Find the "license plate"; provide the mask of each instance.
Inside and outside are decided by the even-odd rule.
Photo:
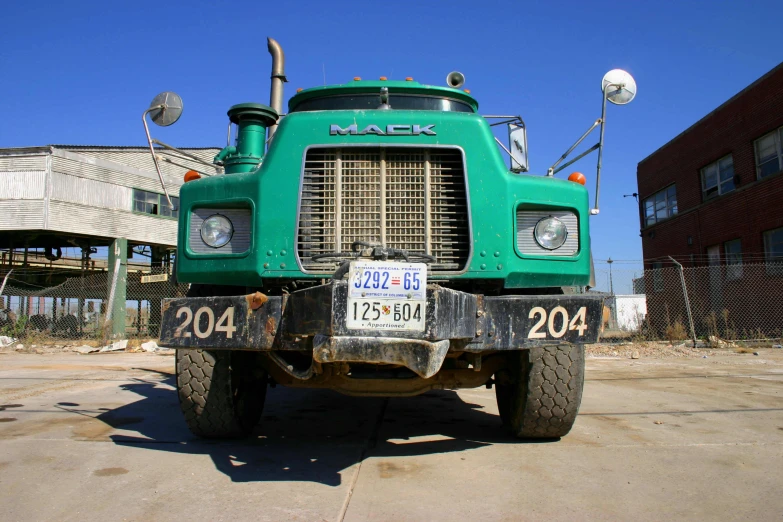
[[[379,261],[353,261],[350,265],[349,289],[347,303],[347,327],[351,329],[424,331],[425,323],[427,266],[422,263],[402,263]]]

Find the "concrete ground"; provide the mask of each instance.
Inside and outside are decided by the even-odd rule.
[[[557,442],[522,443],[503,434],[491,389],[434,392],[415,398],[385,400],[344,397],[333,392],[271,389],[257,439],[235,443],[211,443],[193,439],[182,422],[173,386],[173,357],[150,354],[60,355],[0,354],[0,508],[2,520],[250,520],[354,521],[371,520],[781,520],[783,511],[783,350],[767,349],[758,354],[672,359],[589,359],[582,411],[570,435]]]

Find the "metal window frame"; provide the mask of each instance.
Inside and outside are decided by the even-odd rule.
[[[731,158],[732,164],[732,170],[734,170],[733,153],[729,153],[704,166],[700,170],[700,177],[702,193],[702,201],[706,201],[726,194],[736,190],[736,182],[731,190],[725,191],[722,190],[722,184],[726,182],[721,182],[721,177],[720,162],[728,157]],[[716,195],[706,196],[706,193],[704,171],[713,165],[715,165],[717,169],[717,177],[716,182],[717,192]],[[736,175],[736,171],[731,179],[733,180]]]
[[[773,255],[771,248],[772,244],[772,234],[778,232],[783,233],[783,227],[765,231],[762,233],[764,246],[765,262],[767,267],[766,270],[767,274],[772,275],[783,275],[783,256],[779,257]],[[779,244],[783,246],[783,242],[774,244]],[[776,261],[776,259],[780,259],[780,261]]]
[[[172,220],[179,220],[179,206],[176,207],[177,216],[169,216],[161,214],[159,212],[163,205],[161,198],[166,198],[163,194],[135,187],[130,187],[132,191],[131,210],[134,214],[149,216]],[[157,204],[158,213],[153,213],[137,211],[135,208],[135,204],[136,200],[135,195],[138,192],[144,192],[158,196],[158,206]],[[178,196],[170,196],[173,204],[175,199],[178,203],[181,197]],[[176,210],[172,210],[173,213]]]
[[[441,276],[463,275],[469,271],[474,254],[471,203],[468,171],[465,152],[462,147],[454,145],[427,145],[423,146],[414,144],[390,143],[357,143],[343,144],[326,143],[306,146],[302,155],[299,184],[300,189],[297,205],[294,250],[298,269],[304,274],[313,275],[328,275],[329,272],[306,270],[299,255],[299,229],[303,192],[301,188],[303,187],[307,154],[312,149],[333,149],[356,148],[378,149],[382,151],[390,148],[423,150],[428,157],[428,150],[458,150],[462,159],[463,179],[465,187],[468,227],[468,255],[463,269],[459,271],[443,271],[431,272],[428,268],[428,278],[436,279]],[[429,201],[430,197],[428,193],[425,198]],[[339,220],[339,215],[335,214],[336,220]],[[336,185],[336,198],[338,197]]]
[[[776,153],[778,162],[778,172],[783,171],[783,125],[761,136],[754,141],[754,157],[757,177],[755,178],[758,180],[762,180],[770,176],[774,175],[774,173],[765,176],[761,176],[759,157],[758,143],[769,135],[773,135],[775,142]]]
[[[676,197],[676,182],[668,185],[642,200],[642,208],[643,228],[654,225],[660,222],[664,221],[677,215],[679,211],[673,213],[673,207],[668,197],[668,190],[671,186],[675,188],[675,199]],[[658,220],[656,213],[654,212],[653,215],[654,221],[648,224],[645,211],[646,209],[646,204],[649,200],[653,200],[653,203],[658,194],[664,193],[666,203],[667,217]],[[656,210],[653,204],[654,211]]]
[[[662,262],[654,262],[652,265],[653,275],[653,292],[663,292],[665,289],[665,282],[662,271],[664,268]],[[660,283],[660,286],[657,284]]]
[[[726,270],[726,280],[732,280],[741,279],[743,275],[742,244],[741,237],[723,242],[723,250],[725,258]],[[730,254],[727,247],[732,244],[739,244],[739,251],[735,253],[734,252]],[[736,259],[732,256],[738,256]]]

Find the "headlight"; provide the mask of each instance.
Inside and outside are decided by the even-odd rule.
[[[201,237],[204,242],[211,247],[215,248],[219,248],[227,244],[231,239],[234,231],[231,221],[223,215],[216,214],[209,217],[202,223],[201,230]]]
[[[549,250],[554,250],[563,246],[567,238],[568,234],[567,228],[561,220],[555,217],[550,216],[539,220],[534,229],[534,236],[537,243],[542,247]]]

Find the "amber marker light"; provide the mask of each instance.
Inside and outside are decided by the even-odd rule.
[[[586,183],[586,178],[582,173],[578,172],[573,172],[573,173],[569,175],[568,180],[573,182],[578,183],[584,186]]]
[[[472,92],[468,89],[463,89],[465,93],[469,94]]]
[[[355,81],[360,81],[361,79],[361,77],[357,77],[359,76],[355,77],[352,79]]]
[[[199,179],[201,178],[200,174],[193,170],[190,170],[185,173],[184,178],[184,182],[188,183],[187,182]]]
[[[412,81],[414,80],[413,77],[407,77],[406,76],[405,81]]]
[[[385,76],[381,76],[379,79],[382,81],[387,81],[387,77]]]
[[[304,88],[297,88],[296,92],[298,93],[304,90],[302,89]]]

